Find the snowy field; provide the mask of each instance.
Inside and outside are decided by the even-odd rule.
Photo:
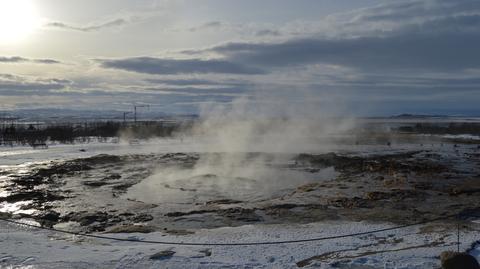
[[[355,237],[315,242],[272,245],[246,246],[192,246],[173,246],[86,238],[58,233],[22,227],[18,225],[0,223],[0,268],[297,268],[301,267],[316,268],[439,268],[439,255],[443,250],[457,250],[456,224],[442,225],[437,223]],[[121,238],[128,238],[142,240],[156,240],[176,242],[240,243],[247,242],[291,240],[359,232],[390,227],[390,225],[369,224],[362,222],[326,222],[301,225],[250,225],[233,228],[223,228],[197,231],[194,235],[173,236],[160,233],[140,234],[124,234],[106,235]],[[467,232],[463,229],[461,235],[461,249],[466,251],[477,238],[479,225],[471,223]],[[151,259],[152,255],[161,251],[174,251],[172,256],[155,259]],[[426,233],[427,229],[436,231]]]

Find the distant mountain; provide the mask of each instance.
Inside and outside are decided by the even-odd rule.
[[[450,117],[452,116],[444,115],[432,115],[414,114],[401,114],[397,115],[391,116],[388,118],[397,119],[413,119],[430,118],[443,118]]]
[[[123,120],[124,112],[131,112],[125,116],[128,121],[134,120],[133,111],[124,110],[78,110],[72,109],[50,108],[40,108],[38,109],[30,109],[8,110],[0,111],[0,119],[7,119],[11,118],[20,121],[37,121],[48,122],[52,121],[59,122],[67,121],[69,122],[103,120]],[[137,112],[137,120],[152,120],[164,118],[179,117],[183,117],[192,118],[197,116],[195,115],[181,115],[169,114],[158,111],[141,111]]]

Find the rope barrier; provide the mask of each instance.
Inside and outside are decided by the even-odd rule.
[[[395,230],[436,222],[436,221],[449,219],[454,217],[458,217],[458,213],[428,220],[421,221],[414,223],[392,227],[348,234],[337,235],[321,237],[292,240],[275,241],[253,242],[223,243],[180,242],[145,240],[126,238],[121,238],[91,234],[80,233],[34,225],[17,221],[10,219],[0,218],[1,221],[18,225],[21,225],[38,229],[79,236],[100,239],[127,242],[131,242],[151,244],[176,245],[189,246],[242,246],[267,245],[288,244],[321,241],[344,238],[353,237],[377,233]]]

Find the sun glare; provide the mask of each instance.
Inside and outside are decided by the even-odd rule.
[[[39,19],[36,8],[32,0],[0,0],[0,43],[15,43],[25,39],[39,26]]]

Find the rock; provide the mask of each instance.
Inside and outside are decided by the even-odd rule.
[[[91,180],[90,181],[86,181],[82,182],[82,184],[87,186],[94,187],[98,187],[103,186],[108,184],[108,182],[101,181],[97,181]]]
[[[89,165],[91,164],[94,165],[104,164],[115,163],[121,162],[123,159],[121,156],[104,154],[101,154],[87,158],[82,159],[83,162]]]
[[[66,198],[65,196],[62,196],[52,192],[44,190],[39,190],[25,191],[19,190],[12,194],[5,197],[0,197],[0,202],[14,203],[22,201],[28,201],[32,200],[34,202],[40,203],[56,201],[57,200],[62,200]]]
[[[350,198],[346,197],[342,197],[342,198],[333,199],[328,201],[328,205],[335,207],[346,208],[350,209],[355,208],[372,208],[373,206],[370,200],[357,197]]]
[[[60,213],[53,211],[48,211],[39,215],[37,218],[45,221],[54,222],[58,222],[60,215]]]
[[[192,210],[194,211],[184,212],[170,212],[165,214],[165,216],[170,217],[180,217],[190,215],[203,214],[208,213],[212,213],[216,211],[214,210]]]
[[[417,190],[408,190],[394,189],[393,191],[387,192],[374,191],[365,193],[365,197],[366,199],[375,201],[382,200],[403,200],[409,198],[420,198],[424,196],[424,193],[421,192]]]
[[[104,223],[108,221],[108,214],[104,212],[87,212],[83,211],[85,212],[71,212],[63,217],[62,219],[65,221],[73,221],[78,222],[82,226],[86,226],[91,224],[95,222],[100,222]]]
[[[119,226],[115,226],[108,230],[107,229],[107,233],[150,233],[155,231],[155,229],[154,228],[150,226],[140,225],[121,225]]]
[[[204,204],[209,205],[220,205],[235,204],[242,203],[242,201],[235,200],[231,199],[218,199],[220,200],[216,200],[208,201]]]
[[[230,208],[222,210],[219,211],[219,215],[223,216],[233,220],[247,222],[257,222],[262,220],[262,217],[259,216],[255,213],[255,209],[239,208]]]
[[[449,194],[453,196],[464,195],[462,194],[471,195],[480,192],[480,184],[477,179],[469,179],[459,184],[457,184],[454,186],[449,190]]]
[[[467,253],[463,253],[448,251],[444,251],[446,252],[442,252],[440,256],[441,260],[442,268],[445,269],[480,269],[480,266],[477,260],[472,256]]]
[[[120,179],[121,177],[121,175],[117,173],[112,173],[114,174],[111,174],[104,178],[104,180]]]
[[[177,235],[178,236],[194,234],[194,232],[193,231],[178,229],[167,229],[166,228],[165,233],[173,235]]]
[[[3,219],[10,219],[12,216],[12,214],[7,212],[0,212],[0,218]]]
[[[153,216],[149,214],[141,214],[134,216],[132,219],[132,221],[137,222],[147,222],[153,220]]]
[[[212,253],[211,249],[205,249],[198,251],[206,256],[204,257],[209,257],[213,254]]]
[[[321,184],[315,183],[307,183],[309,184],[305,184],[298,187],[297,188],[295,192],[296,193],[301,193],[310,192],[316,190],[319,186]]]
[[[173,256],[176,252],[175,251],[167,250],[163,250],[165,251],[161,251],[150,256],[150,259],[155,260],[161,260],[168,259]]]

